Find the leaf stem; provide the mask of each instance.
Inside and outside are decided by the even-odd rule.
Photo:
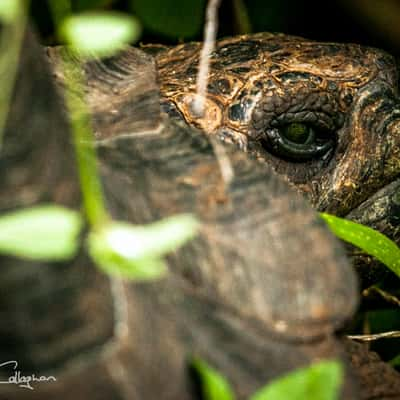
[[[95,149],[90,116],[85,100],[85,94],[83,89],[84,73],[80,66],[69,61],[65,53],[62,62],[65,77],[68,87],[65,93],[68,110],[71,117],[71,126],[81,188],[86,216],[92,228],[98,227],[108,221],[110,218],[106,210],[101,182],[98,167],[96,151]]]

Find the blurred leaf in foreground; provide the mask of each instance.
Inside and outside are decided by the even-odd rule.
[[[400,248],[391,240],[381,233],[371,228],[348,220],[324,213],[320,213],[321,216],[335,235],[344,240],[360,248],[367,253],[373,256],[384,264],[396,274],[400,277]]]
[[[60,28],[60,35],[75,51],[84,56],[109,56],[124,48],[127,44],[135,41],[139,38],[141,30],[139,22],[133,17],[124,14],[100,12],[88,12],[66,18]]]
[[[343,378],[343,370],[341,364],[335,361],[323,361],[306,368],[299,369],[273,381],[250,397],[250,400],[337,400],[338,398]],[[204,400],[234,400],[235,396],[227,380],[220,374],[201,360],[196,358],[191,363],[196,372],[200,375]]]
[[[148,225],[136,226],[123,222],[111,222],[92,231],[88,237],[88,243],[89,253],[99,267],[109,274],[140,280],[152,279],[163,276],[168,271],[161,257],[167,253],[174,250],[188,240],[194,237],[197,231],[198,223],[192,216],[183,214],[174,216]]]
[[[309,367],[297,370],[286,375],[270,383],[264,388],[260,390],[251,397],[250,400],[335,400],[339,398],[340,387],[343,379],[343,372],[341,364],[335,361],[322,361]]]
[[[78,239],[82,226],[83,222],[79,213],[56,205],[44,205],[25,209],[6,214],[0,217],[0,252],[6,254],[28,259],[50,261],[66,260],[74,256],[78,249],[79,243]]]
[[[1,0],[0,3],[0,19],[5,22],[7,23],[11,23],[15,21],[22,13],[23,11],[22,7],[23,7],[20,0]]]
[[[192,359],[191,365],[200,376],[202,388],[203,396],[204,400],[234,400],[235,398],[234,394],[227,380],[215,370],[212,368],[205,362],[198,358]]]

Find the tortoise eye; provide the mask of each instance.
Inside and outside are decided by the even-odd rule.
[[[318,129],[309,124],[299,123],[296,122],[273,128],[267,129],[261,141],[264,148],[276,155],[294,161],[304,162],[318,157],[322,157],[330,153],[330,150],[334,148],[335,142],[333,135]]]
[[[315,133],[312,127],[302,123],[292,123],[285,126],[280,129],[281,135],[291,142],[299,144],[304,144],[311,143],[315,137]]]

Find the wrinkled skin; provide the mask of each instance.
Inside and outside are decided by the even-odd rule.
[[[399,216],[400,212],[400,105],[398,98],[396,65],[392,57],[382,51],[357,45],[321,43],[279,34],[262,33],[220,40],[212,56],[205,114],[200,118],[190,108],[194,96],[200,44],[191,43],[160,51],[156,47],[161,91],[164,98],[163,108],[170,115],[181,118],[226,141],[237,143],[243,149],[272,165],[274,169],[305,194],[315,208],[358,221],[378,229],[400,243]],[[290,123],[299,123],[315,132],[315,138],[305,144],[289,142],[283,136]],[[355,264],[372,263],[371,259],[362,256],[362,261],[356,258]]]

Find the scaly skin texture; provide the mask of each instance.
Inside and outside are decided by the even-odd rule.
[[[156,52],[164,111],[227,141],[231,141],[269,164],[305,194],[315,208],[341,216],[345,216],[378,229],[400,243],[399,221],[400,163],[400,131],[399,127],[400,109],[398,98],[396,65],[392,57],[380,50],[349,44],[320,43],[296,37],[279,34],[260,33],[224,39],[218,42],[212,55],[205,114],[200,118],[192,112],[191,106],[196,90],[195,83],[201,43],[189,43]],[[304,124],[318,132],[323,141],[331,143],[327,150],[313,153],[311,146],[301,146],[306,156],[283,153],[279,148],[284,127],[294,122]],[[353,263],[372,265],[372,259],[357,255]]]

